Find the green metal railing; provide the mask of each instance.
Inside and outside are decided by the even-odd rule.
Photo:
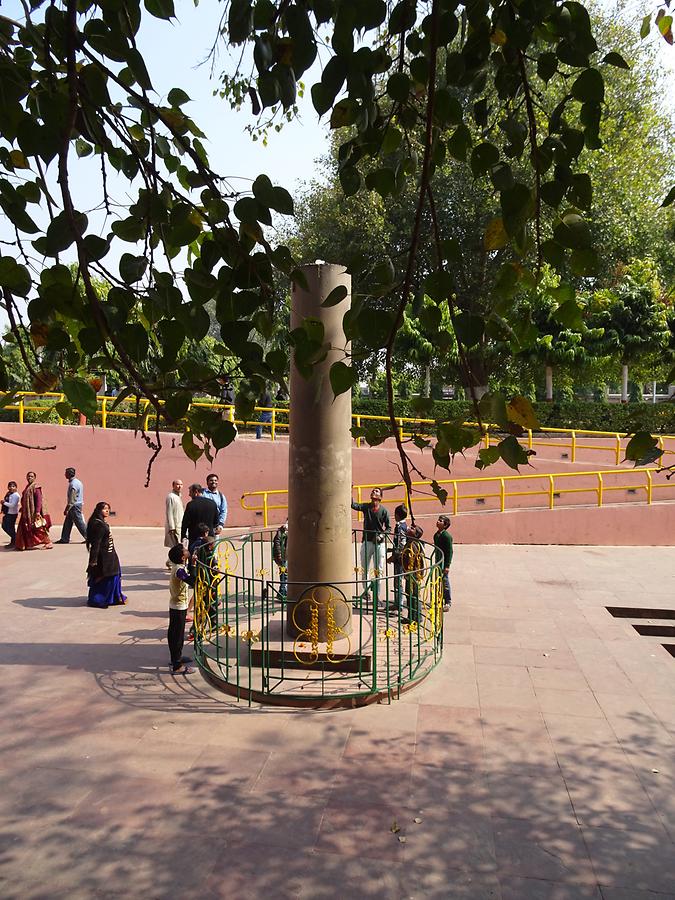
[[[409,547],[399,571],[386,563],[383,571],[374,570],[366,584],[361,565],[361,532],[353,532],[355,581],[335,584],[285,583],[284,572],[272,563],[273,530],[265,529],[236,538],[217,539],[211,548],[200,550],[195,589],[194,630],[194,658],[208,681],[240,700],[294,706],[353,706],[379,699],[391,700],[429,674],[441,659],[443,642],[443,607],[442,572],[435,548],[420,541]],[[295,638],[288,635],[285,622],[304,603],[308,625],[298,628]],[[318,641],[318,618],[321,605],[329,623],[327,641]],[[352,633],[342,631],[347,606],[351,607]],[[384,551],[388,557],[392,547],[387,538]]]

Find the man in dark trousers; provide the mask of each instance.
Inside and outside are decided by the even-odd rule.
[[[83,498],[84,492],[82,483],[76,476],[76,469],[68,466],[65,470],[65,476],[68,481],[67,498],[64,513],[65,518],[60,539],[55,543],[60,544],[69,544],[71,531],[74,524],[82,537],[86,540],[87,527],[83,515]]]
[[[449,569],[452,561],[453,553],[453,541],[449,531],[450,523],[450,518],[444,515],[439,515],[436,525],[437,530],[434,536],[434,544],[437,550],[442,557],[443,573],[442,583],[444,604],[443,608],[445,612],[449,611],[451,606],[451,591],[449,579]]]
[[[193,547],[200,538],[198,527],[202,522],[209,527],[209,534],[213,535],[218,526],[219,512],[216,503],[212,500],[203,496],[203,486],[196,483],[190,486],[189,493],[191,500],[186,504],[181,527],[181,541],[187,537],[189,551],[193,553]]]

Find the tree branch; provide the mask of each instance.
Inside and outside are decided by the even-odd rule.
[[[440,9],[440,0],[433,0],[431,15],[430,40],[430,60],[425,132],[424,154],[420,182],[419,193],[406,271],[401,291],[401,297],[394,322],[387,341],[385,363],[388,417],[401,461],[402,473],[413,522],[414,516],[412,509],[412,483],[409,459],[405,450],[397,427],[394,406],[393,379],[393,350],[397,334],[403,320],[404,312],[408,302],[427,191],[429,181],[433,131],[433,116],[436,80],[436,73],[438,42],[438,24]]]
[[[1,436],[0,437],[0,442],[19,447],[25,449],[43,451],[56,450],[56,445],[46,446],[31,445]]]

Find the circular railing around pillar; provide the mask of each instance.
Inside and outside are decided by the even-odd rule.
[[[257,703],[324,708],[361,705],[385,699],[391,700],[424,679],[441,659],[443,643],[443,607],[442,568],[435,548],[421,540],[408,544],[396,569],[391,560],[391,543],[386,538],[384,571],[370,569],[370,579],[364,579],[361,531],[353,533],[354,581],[329,585],[288,583],[285,571],[272,561],[273,528],[253,532],[220,538],[200,550],[196,568],[194,620],[194,657],[205,679],[240,700]]]

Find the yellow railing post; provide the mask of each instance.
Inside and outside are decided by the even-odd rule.
[[[652,472],[647,469],[646,473],[647,487],[647,503],[650,504],[652,503],[652,487],[653,489]]]
[[[357,428],[361,428],[361,416],[357,414],[356,419],[356,424]],[[356,444],[357,448],[361,446],[361,438],[359,434],[356,439]]]
[[[399,417],[398,421],[399,429],[399,438],[402,442],[404,438],[403,423],[403,419]]]
[[[107,401],[105,397],[103,397],[101,403],[101,427],[106,430],[107,424]]]
[[[143,431],[147,431],[148,427],[149,413],[147,412],[149,405],[149,401],[145,399],[144,404],[144,412],[143,427]]]
[[[485,430],[484,441],[484,447],[489,449],[490,445],[490,438],[489,431]]]
[[[271,431],[271,440],[274,441],[276,433],[276,408],[272,408]]]
[[[229,408],[229,414],[230,422],[234,424],[235,419],[235,415],[234,406],[231,405]]]
[[[505,482],[504,478],[500,478],[500,511],[503,512],[505,511]]]
[[[621,453],[621,437],[618,433],[615,435],[616,439],[615,465],[619,465],[620,461]]]
[[[458,512],[458,491],[457,482],[456,479],[453,483],[453,515],[457,516]]]
[[[20,397],[18,406],[19,418],[19,423],[24,424],[24,401],[23,397]]]
[[[603,497],[603,480],[602,473],[598,472],[597,474],[598,478],[598,486],[597,490],[598,502],[598,507],[602,507]]]
[[[264,492],[263,497],[263,517],[264,527],[268,527],[268,496],[267,492]]]
[[[572,430],[571,453],[571,462],[576,462],[576,431]]]
[[[549,474],[549,509],[554,509],[554,476]]]
[[[528,428],[528,449],[533,449],[533,443],[532,430]]]

